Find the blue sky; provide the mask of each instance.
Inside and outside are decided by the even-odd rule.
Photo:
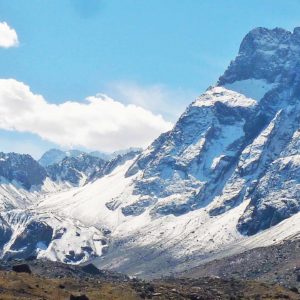
[[[0,48],[0,79],[12,78],[29,86],[33,94],[41,94],[49,104],[53,103],[60,104],[68,100],[82,102],[86,97],[103,93],[126,105],[132,103],[142,107],[156,115],[161,114],[165,121],[174,122],[180,113],[197,95],[214,83],[237,53],[240,42],[247,32],[256,26],[273,27],[281,27],[291,30],[300,24],[300,1],[262,0],[241,1],[235,0],[101,0],[32,0],[28,1],[10,0],[0,0],[0,22],[7,22],[17,33],[20,45],[8,49]],[[49,147],[56,146],[56,142],[34,133],[20,133],[15,130],[9,131],[1,130],[0,135],[1,150],[8,151],[29,152],[36,157]],[[102,145],[92,145],[94,149]],[[84,148],[85,144],[77,146]]]

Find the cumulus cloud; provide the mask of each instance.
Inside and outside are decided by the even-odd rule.
[[[182,114],[186,107],[198,94],[193,91],[184,90],[180,88],[174,89],[170,89],[164,85],[160,84],[145,86],[140,85],[134,82],[120,81],[118,82],[114,82],[109,84],[107,88],[107,93],[118,99],[122,100],[122,102],[129,103],[133,103],[151,111],[162,114],[167,117],[171,120],[176,121],[178,117]]]
[[[110,151],[131,147],[145,147],[161,133],[169,130],[173,125],[169,122],[165,121],[161,115],[154,114],[150,111],[135,104],[129,104],[125,105],[105,95],[100,94],[92,97],[88,97],[84,102],[74,102],[70,101],[59,104],[52,104],[47,102],[41,95],[37,95],[31,92],[30,88],[26,85],[13,79],[0,79],[0,129],[11,130],[22,132],[28,132],[36,134],[44,139],[55,143],[64,147],[84,147],[97,150]]]
[[[0,47],[5,48],[15,47],[18,46],[19,43],[18,38],[16,31],[12,28],[5,22],[0,22]]]

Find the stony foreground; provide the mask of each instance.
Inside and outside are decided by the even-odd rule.
[[[250,250],[242,253],[203,264],[179,274],[177,275],[182,277],[196,278],[210,276],[216,276],[222,278],[226,278],[231,277],[239,279],[257,280],[266,282],[271,284],[276,283],[287,287],[287,288],[300,290],[300,238],[293,241],[286,241],[282,243],[268,247],[263,247]]]
[[[99,271],[97,272],[92,266],[84,267],[77,267],[42,261],[33,261],[31,262],[25,262],[12,265],[3,265],[0,274],[0,299],[79,299],[84,300],[91,299],[118,299],[122,300],[131,299],[206,299],[210,300],[227,299],[300,299],[300,295],[298,293],[275,284],[269,284],[253,281],[243,281],[235,279],[208,278],[192,279],[179,279],[171,278],[155,280],[151,282],[147,282],[136,279],[131,279],[123,275]],[[13,268],[19,272],[12,271]]]

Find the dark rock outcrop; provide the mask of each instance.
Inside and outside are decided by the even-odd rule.
[[[28,264],[21,264],[17,265],[14,265],[12,268],[12,270],[18,273],[26,273],[30,274],[32,273],[30,268]]]

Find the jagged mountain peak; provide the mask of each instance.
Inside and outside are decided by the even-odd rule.
[[[281,83],[288,81],[292,75],[296,72],[296,66],[298,65],[300,53],[300,49],[299,28],[295,28],[293,33],[280,28],[270,29],[259,27],[251,31],[246,35],[241,44],[238,55],[225,72],[220,78],[218,84],[223,85],[251,78],[254,79],[262,79],[270,83],[278,82]]]
[[[270,29],[262,27],[257,27],[249,32],[244,38],[240,46],[239,51],[239,55],[248,55],[258,50],[272,50],[278,47],[279,44],[284,44],[288,43],[290,38],[292,34],[291,32],[281,28]]]

